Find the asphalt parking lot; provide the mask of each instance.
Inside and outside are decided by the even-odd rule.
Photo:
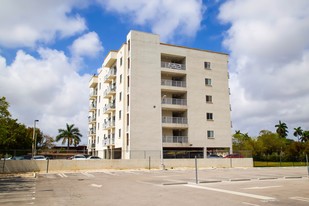
[[[245,206],[280,205],[309,205],[309,181],[306,167],[293,167],[289,168],[237,168],[215,169],[202,169],[198,170],[198,184],[196,184],[196,171],[191,169],[165,170],[116,170],[88,171],[72,173],[68,172],[64,173],[38,174],[37,178],[31,177],[0,177],[0,205],[6,206],[25,205],[137,205],[175,205],[179,206],[190,205],[220,205],[237,206],[241,205]]]

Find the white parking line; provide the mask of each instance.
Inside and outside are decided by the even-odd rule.
[[[259,205],[245,202],[242,202],[242,204],[253,206],[259,206]]]
[[[88,177],[95,177],[95,176],[86,172],[84,172],[80,173]]]
[[[233,191],[226,190],[214,188],[198,186],[199,185],[183,185],[185,186],[194,188],[207,190],[219,192],[230,194],[241,196],[249,197],[261,200],[271,201],[276,200],[275,198],[271,197],[258,195],[246,193]]]
[[[63,173],[59,173],[56,175],[58,175],[62,178],[69,177]]]
[[[251,190],[254,189],[252,190],[265,189],[274,188],[283,187],[279,185],[280,186],[272,186],[258,187],[254,187],[244,188],[242,189],[247,189]]]
[[[299,197],[290,197],[289,199],[302,201],[307,202],[309,202],[309,198]]]

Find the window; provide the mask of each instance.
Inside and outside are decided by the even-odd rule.
[[[98,116],[100,116],[100,109],[98,109],[98,113],[97,111]]]
[[[97,125],[97,129],[99,130],[100,124],[99,122]]]
[[[122,56],[120,59],[120,66],[122,66]]]
[[[212,103],[212,96],[210,95],[206,95],[206,103]]]
[[[129,93],[127,96],[127,106],[129,106]]]
[[[214,131],[212,130],[208,130],[207,133],[207,138],[212,139],[214,139]]]
[[[121,109],[119,112],[119,120],[121,120]]]
[[[207,69],[211,69],[210,66],[210,62],[204,62],[204,68]]]
[[[119,95],[119,101],[122,101],[122,92],[120,92]]]
[[[128,75],[127,77],[127,85],[128,89],[130,85],[130,79]]]
[[[207,86],[211,86],[212,84],[211,79],[209,78],[205,78],[205,85]]]
[[[121,129],[119,129],[119,133],[118,137],[121,138]]]
[[[119,77],[119,82],[121,85],[122,81],[122,73]]]
[[[127,126],[129,126],[129,114],[127,114]]]
[[[207,120],[213,120],[213,113],[207,113],[206,116]]]
[[[128,40],[128,51],[130,51],[130,40]]]
[[[128,69],[130,69],[130,58],[128,58]]]

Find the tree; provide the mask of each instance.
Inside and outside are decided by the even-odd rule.
[[[298,142],[299,141],[299,137],[301,137],[303,133],[303,129],[302,131],[301,127],[296,127],[298,128],[294,128],[294,132],[293,135],[298,138]]]
[[[279,124],[278,124],[274,126],[278,129],[276,131],[280,138],[286,138],[287,136],[288,130],[287,130],[288,128],[286,124],[286,123],[279,121]]]
[[[306,142],[309,141],[309,131],[303,131],[302,136],[301,135],[300,139],[302,142]]]
[[[67,143],[67,149],[69,149],[70,145],[73,144],[74,141],[75,145],[79,143],[81,140],[82,135],[80,133],[79,129],[76,127],[74,127],[74,124],[68,125],[70,124],[66,123],[66,129],[58,129],[58,133],[59,133],[56,137],[56,141],[60,141],[62,138],[62,143],[63,145],[66,141]]]
[[[43,149],[49,149],[54,147],[55,146],[54,143],[55,141],[51,136],[47,135],[43,135],[43,137],[39,142],[40,147]]]

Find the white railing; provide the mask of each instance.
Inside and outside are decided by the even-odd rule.
[[[161,81],[161,85],[167,86],[182,87],[186,87],[186,82],[184,81],[178,81],[172,80],[162,79]]]
[[[179,70],[186,70],[185,64],[174,63],[168,62],[161,62],[161,67],[166,68],[174,69]]]
[[[112,92],[115,92],[116,90],[116,86],[111,86],[113,87],[109,87],[104,91],[104,95],[105,97],[108,93]]]
[[[117,75],[116,74],[116,69],[112,68],[114,69],[110,69],[106,75],[104,77],[104,81],[110,77],[113,76]]]
[[[89,131],[89,135],[91,135],[96,134],[96,129],[94,128],[90,128]]]
[[[107,121],[103,123],[103,128],[106,129],[110,127],[116,126],[115,125],[115,121]]]
[[[187,105],[187,103],[186,99],[169,98],[168,98],[163,98],[162,100],[162,104],[166,104],[179,105]]]
[[[90,107],[90,109],[96,109],[97,108],[96,104],[91,104]]]
[[[166,123],[177,124],[187,124],[187,118],[185,117],[173,117],[163,116],[162,119],[162,123]]]
[[[90,122],[96,121],[96,116],[89,116],[88,119],[89,123]]]
[[[162,139],[163,143],[188,143],[188,137],[186,136],[163,136]]]
[[[91,91],[89,95],[90,97],[93,96],[97,96],[97,91],[93,91],[92,92]]]
[[[110,103],[106,105],[103,109],[103,111],[104,113],[110,109],[115,109],[115,104],[114,103]]]

